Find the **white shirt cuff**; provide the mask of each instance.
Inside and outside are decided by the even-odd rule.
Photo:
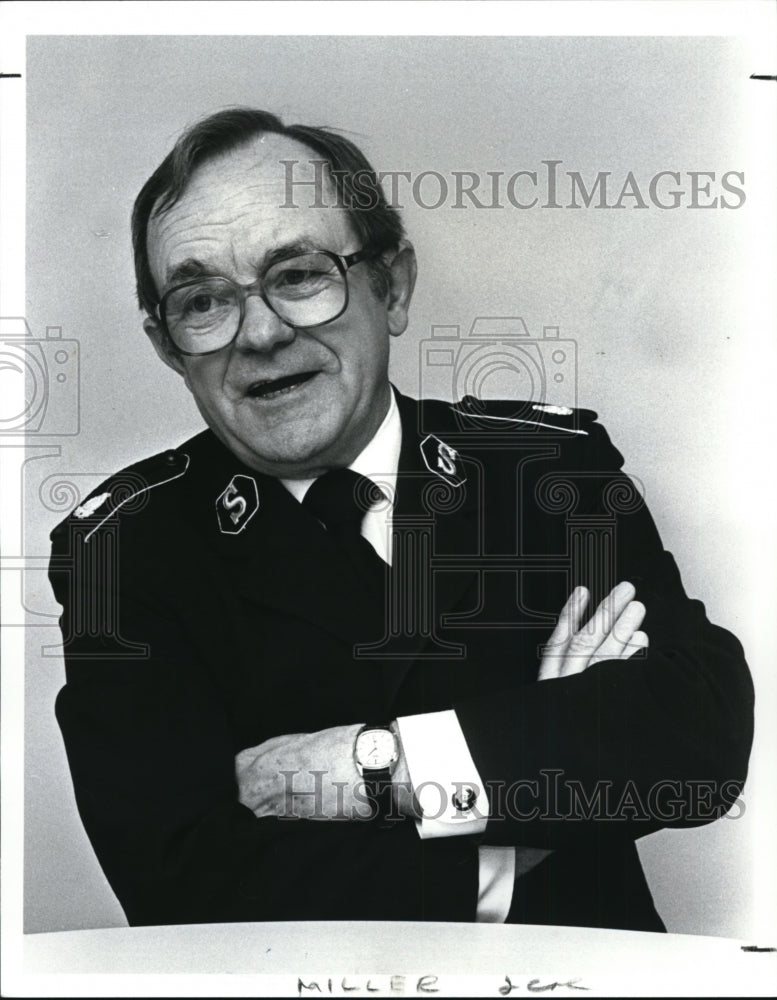
[[[516,873],[516,850],[511,847],[482,846],[478,847],[479,857],[479,885],[476,915],[476,922],[497,923],[504,923],[511,907]]]
[[[454,710],[443,711],[397,718],[397,724],[414,794],[422,812],[418,827],[421,838],[482,834],[486,829],[489,808],[487,796]]]

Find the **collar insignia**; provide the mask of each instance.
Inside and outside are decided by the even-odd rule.
[[[532,408],[534,411],[538,411],[554,415],[563,416],[568,416],[572,415],[574,411],[570,407],[547,404],[533,404]]]
[[[110,492],[104,492],[89,499],[77,507],[73,512],[73,516],[78,519],[85,519],[93,515],[98,508],[102,506],[107,499],[111,496]]]
[[[457,451],[435,436],[430,434],[422,441],[420,446],[423,459],[428,470],[455,487],[461,486],[467,478]]]
[[[220,531],[225,534],[237,534],[243,531],[259,507],[259,496],[256,481],[251,477],[239,474],[233,477],[225,489],[216,500],[216,507]]]

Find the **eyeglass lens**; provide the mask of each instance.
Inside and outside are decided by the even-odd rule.
[[[342,312],[346,302],[346,286],[344,274],[333,259],[326,254],[311,252],[284,259],[271,266],[264,274],[261,285],[268,304],[284,322],[296,327],[312,327],[326,323]],[[179,348],[190,353],[205,353],[226,345],[236,335],[240,322],[242,301],[249,293],[225,278],[207,277],[172,290],[163,299],[163,316],[171,337]]]

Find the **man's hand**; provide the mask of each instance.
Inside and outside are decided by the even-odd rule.
[[[240,751],[235,760],[240,801],[258,817],[280,817],[331,820],[365,820],[371,817],[371,808],[353,758],[353,748],[360,724],[335,727],[308,734],[292,734],[271,738],[258,746]],[[630,583],[620,583],[605,599],[585,626],[579,627],[589,599],[587,588],[577,587],[564,607],[544,652],[538,680],[554,679],[582,672],[594,663],[607,659],[628,659],[636,650],[648,646],[647,634],[638,630],[645,615],[645,606],[634,600],[635,590]],[[416,815],[417,810],[414,802],[404,755],[400,754],[393,780],[398,815]]]
[[[236,773],[239,789],[239,801],[259,817],[279,817],[330,820],[365,820],[370,818],[371,810],[362,779],[356,767],[353,752],[356,737],[361,724],[335,727],[308,734],[292,734],[272,738],[255,747],[243,750],[236,757]],[[401,754],[393,778],[401,815],[410,814],[412,807],[407,769]]]
[[[250,808],[257,817],[274,816],[305,818],[349,818],[354,808],[366,811],[365,804],[355,801],[354,788],[360,779],[353,757],[354,740],[361,726],[357,724],[332,728],[309,734],[290,734],[269,739],[258,746],[241,751],[236,758],[236,772],[239,788],[239,801]]]
[[[544,650],[537,680],[556,679],[583,672],[596,662],[611,659],[628,659],[635,651],[648,647],[647,634],[639,630],[646,612],[644,605],[634,599],[635,589],[631,583],[623,582],[618,584],[602,602],[585,626],[579,627],[590,597],[586,587],[576,587],[562,610],[557,624]]]

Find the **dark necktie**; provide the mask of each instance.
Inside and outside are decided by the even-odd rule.
[[[303,500],[303,506],[324,525],[337,546],[346,557],[358,578],[372,589],[383,590],[387,565],[367,540],[361,536],[361,526],[364,515],[376,502],[385,498],[385,494],[370,480],[349,469],[337,469],[324,474],[311,485]]]

